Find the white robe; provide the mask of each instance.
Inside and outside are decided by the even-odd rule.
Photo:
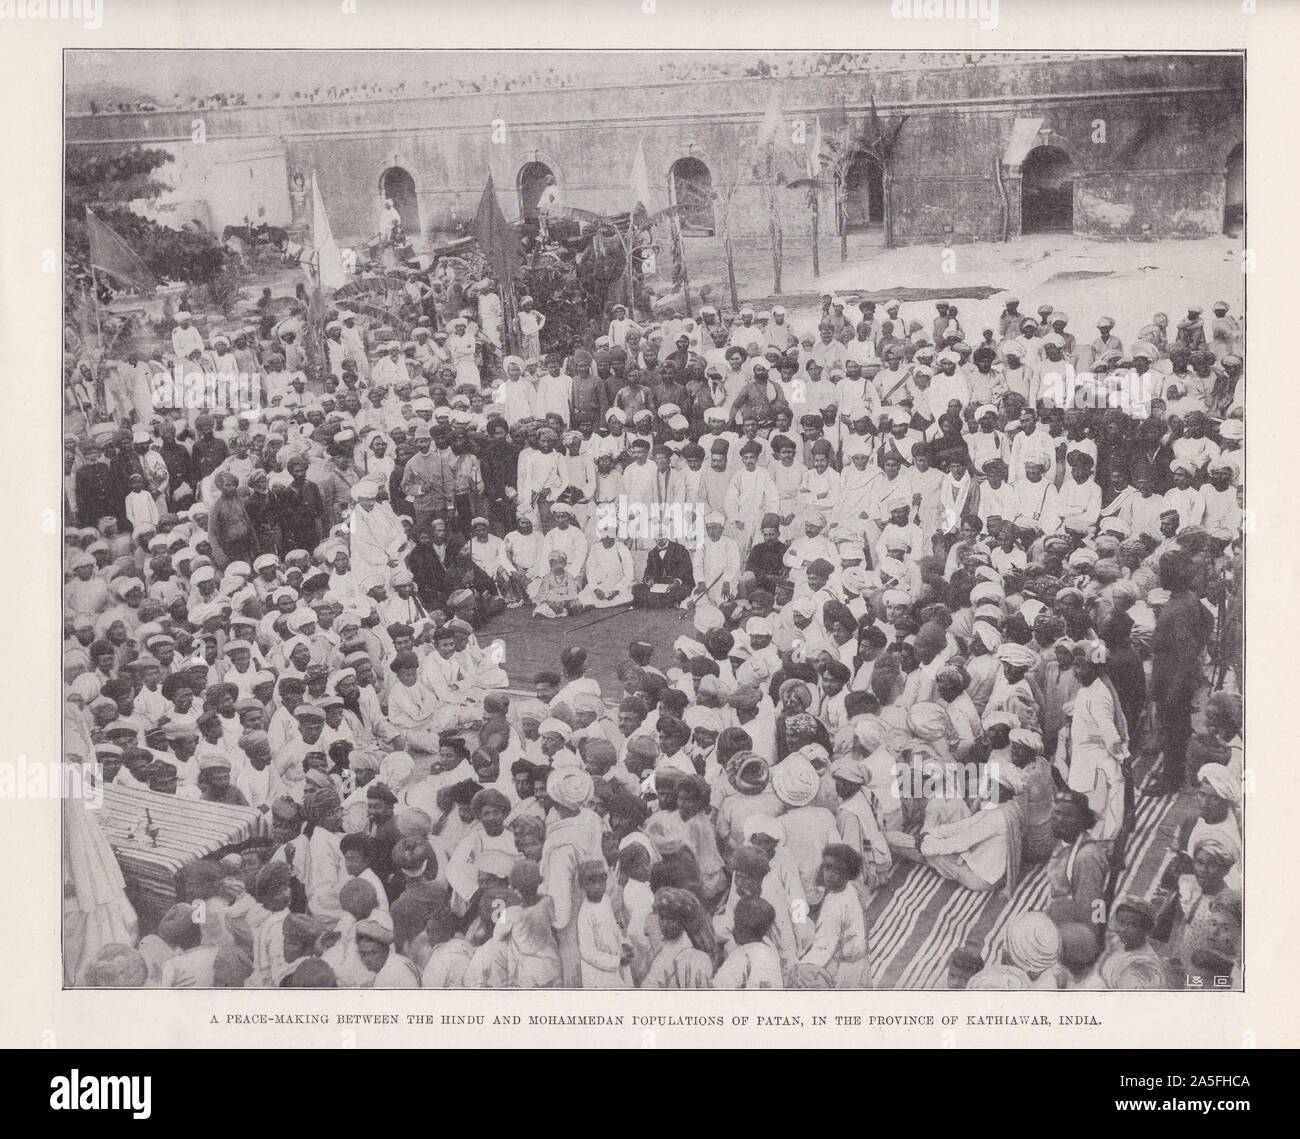
[[[585,568],[587,584],[579,595],[579,601],[585,605],[596,607],[609,607],[632,602],[631,586],[633,577],[633,565],[630,553],[623,543],[616,541],[613,546],[607,547],[601,542],[594,544],[588,553]],[[613,592],[614,597],[598,598],[594,592],[598,589],[607,592]]]
[[[405,531],[390,506],[385,503],[377,503],[369,510],[359,506],[355,507],[349,516],[350,554],[355,579],[362,580],[374,574],[387,574],[389,570],[389,548],[393,543],[405,541]]]

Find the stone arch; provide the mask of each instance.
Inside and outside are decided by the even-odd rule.
[[[381,175],[379,185],[381,196],[392,200],[401,219],[403,232],[409,236],[420,233],[420,219],[418,199],[414,178],[406,168],[395,166],[387,168]]]
[[[1043,127],[1038,133],[1035,149],[1039,147],[1051,147],[1064,152],[1069,159],[1077,173],[1083,171],[1086,167],[1085,155],[1079,150],[1071,140],[1048,127]]]
[[[1026,156],[1021,166],[1021,233],[1054,232],[1074,232],[1074,186],[1078,167],[1065,149],[1049,144],[1036,146]]]
[[[715,229],[712,176],[708,166],[699,156],[692,154],[677,159],[669,169],[669,201],[681,207],[680,218],[684,232],[712,234]]]
[[[526,152],[516,171],[515,182],[521,219],[531,222],[537,219],[537,201],[546,184],[545,179],[547,175],[554,176],[556,187],[563,188],[562,174],[558,165],[550,155],[535,148]]]
[[[884,223],[885,209],[883,169],[878,160],[866,150],[860,150],[853,155],[843,173],[840,187],[842,214],[837,221],[837,232],[841,229],[854,232]]]

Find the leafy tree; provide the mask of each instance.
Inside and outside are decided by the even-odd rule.
[[[169,229],[132,212],[127,204],[136,199],[154,200],[168,188],[154,173],[173,157],[164,150],[135,147],[121,148],[73,147],[67,149],[65,167],[65,246],[68,256],[81,272],[89,271],[89,246],[85,210],[89,205],[100,219],[122,237],[158,277],[195,284],[209,283],[220,274],[225,261],[225,249],[209,235]]]
[[[884,202],[886,248],[893,248],[893,218],[890,206],[890,190],[898,138],[907,119],[905,115],[887,124],[881,120],[872,95],[869,116],[857,124],[845,122],[840,128],[815,139],[810,150],[807,176],[793,179],[785,183],[788,189],[806,189],[805,203],[811,211],[813,238],[813,276],[818,277],[820,268],[817,240],[821,191],[829,186],[834,191],[837,226],[840,234],[840,262],[848,258],[845,184],[854,161],[863,153],[881,170]]]

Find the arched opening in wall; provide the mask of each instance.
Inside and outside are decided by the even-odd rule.
[[[1073,232],[1073,208],[1074,174],[1070,157],[1059,147],[1041,146],[1030,151],[1022,166],[1021,197],[1021,233]]]
[[[1245,198],[1244,169],[1244,145],[1240,143],[1228,154],[1225,173],[1224,222],[1224,233],[1234,236],[1239,235],[1244,224]]]
[[[408,237],[420,233],[419,209],[414,180],[408,171],[399,167],[394,167],[384,171],[380,181],[380,190],[384,198],[392,200],[401,220],[403,231]]]
[[[715,232],[715,224],[711,175],[707,166],[699,158],[685,157],[675,161],[670,170],[670,201],[681,208],[680,216],[683,232],[688,234],[711,235]]]
[[[525,164],[520,170],[517,177],[521,217],[526,221],[535,222],[538,214],[538,202],[547,185],[547,178],[554,178],[554,173],[545,163],[533,161]]]
[[[884,202],[883,173],[880,165],[870,154],[860,150],[852,159],[843,176],[842,191],[843,215],[840,221],[843,228],[850,232],[860,231],[884,222]]]

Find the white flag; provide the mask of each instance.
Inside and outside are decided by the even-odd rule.
[[[651,206],[647,169],[643,141],[639,139],[632,166],[630,179],[631,199],[631,208],[634,213],[639,204],[649,214]]]
[[[313,193],[313,241],[318,261],[319,284],[322,290],[335,290],[343,286],[347,279],[340,251],[333,238],[316,177],[313,171],[312,181]]]
[[[823,139],[819,115],[815,120],[815,127],[809,149],[807,171],[809,178],[815,178],[819,175],[821,168],[821,154],[823,147]]]

